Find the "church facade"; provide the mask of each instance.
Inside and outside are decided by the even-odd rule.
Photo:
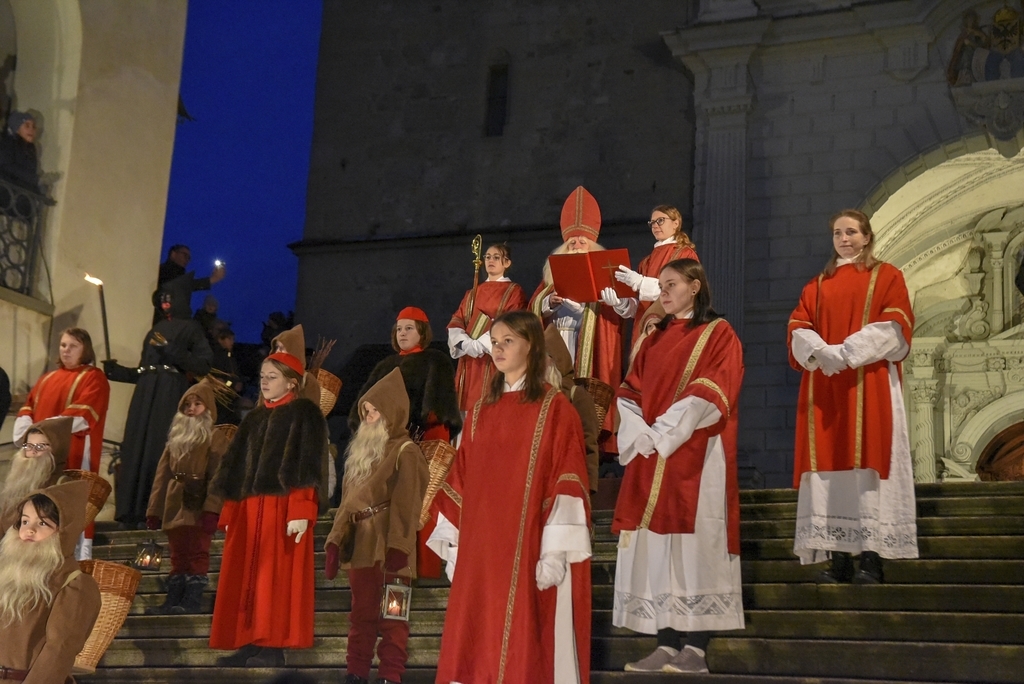
[[[297,316],[313,333],[338,338],[340,350],[385,340],[392,312],[413,303],[428,311],[436,329],[443,327],[471,280],[469,241],[479,231],[487,241],[509,239],[514,251],[513,279],[533,289],[544,257],[557,243],[558,207],[575,185],[584,184],[602,205],[604,245],[629,248],[634,264],[652,248],[644,221],[653,205],[679,205],[710,278],[715,302],[744,340],[746,375],[740,409],[740,456],[762,486],[789,486],[799,375],[789,368],[785,345],[787,319],[804,284],[820,271],[832,250],[827,218],[842,208],[860,208],[871,216],[880,257],[903,269],[918,320],[904,378],[917,481],[975,479],[975,465],[1007,431],[1024,421],[1024,336],[1021,295],[1014,285],[1024,245],[1024,62],[1021,7],[998,2],[774,0],[710,0],[648,3],[627,9],[602,1],[552,2],[509,2],[498,8],[438,2],[415,7],[384,3],[384,10],[359,16],[325,5],[306,231],[294,248],[300,259]]]

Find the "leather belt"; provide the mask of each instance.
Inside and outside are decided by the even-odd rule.
[[[174,480],[180,482],[192,481],[196,481],[204,479],[204,475],[196,475],[185,473],[176,473],[172,476]]]
[[[12,669],[4,667],[0,667],[0,680],[19,681],[23,681],[28,677],[29,673],[28,671]]]
[[[390,501],[386,501],[384,502],[361,510],[353,513],[350,515],[350,519],[353,524],[357,524],[363,520],[367,519],[378,513],[388,509],[390,506]]]
[[[151,373],[165,372],[174,373],[181,373],[177,367],[169,365],[149,365],[147,366],[141,366],[136,369],[139,375]]]

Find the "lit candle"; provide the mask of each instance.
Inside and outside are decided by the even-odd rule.
[[[105,349],[106,354],[105,359],[110,361],[110,352],[108,327],[103,286],[103,281],[97,278],[93,277],[86,273],[85,280],[90,283],[97,286],[100,298],[101,312]]]

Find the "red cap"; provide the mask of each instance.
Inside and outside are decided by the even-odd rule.
[[[429,323],[428,317],[424,311],[415,307],[406,307],[400,311],[395,320],[408,319]]]
[[[286,352],[277,352],[268,356],[267,359],[277,361],[287,366],[297,373],[300,377],[304,375],[305,372],[304,363],[294,355]]]
[[[569,196],[563,205],[560,224],[563,241],[567,242],[571,237],[584,236],[595,242],[599,236],[601,225],[601,215],[597,201],[584,187],[578,186]]]

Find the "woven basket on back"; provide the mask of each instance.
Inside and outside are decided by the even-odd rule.
[[[234,437],[238,429],[237,425],[224,423],[214,426],[214,429],[220,433],[230,442]]]
[[[443,440],[428,440],[418,444],[428,462],[429,477],[427,489],[424,498],[420,516],[420,525],[425,524],[430,517],[429,510],[434,498],[446,479],[448,473],[456,455],[456,450],[451,444]]]
[[[91,483],[91,487],[86,507],[86,525],[91,524],[105,504],[111,492],[111,485],[99,474],[83,470],[70,469],[64,471],[62,476],[74,480],[85,480]]]
[[[594,401],[598,420],[598,426],[602,426],[609,409],[614,398],[614,389],[606,383],[596,378],[585,378],[577,379],[577,383],[586,389]]]
[[[73,674],[89,674],[94,672],[98,663],[114,639],[127,617],[141,578],[141,573],[133,568],[119,563],[104,561],[85,560],[80,562],[80,568],[83,573],[91,575],[98,584],[101,594],[101,606],[99,614],[83,649],[76,657]]]
[[[320,387],[320,409],[324,416],[327,416],[333,408],[341,391],[342,381],[336,376],[321,368],[317,370],[316,377]]]

